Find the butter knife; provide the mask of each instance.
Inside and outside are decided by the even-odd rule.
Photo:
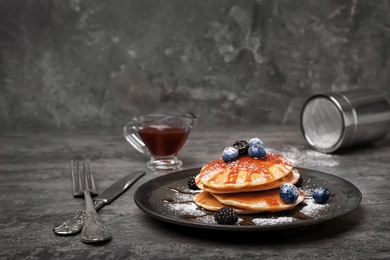
[[[94,200],[94,205],[96,210],[98,210],[104,206],[104,205],[109,204],[124,192],[130,187],[139,179],[146,173],[144,172],[134,172],[124,177],[117,181],[109,187],[97,197]],[[85,210],[81,210],[77,214],[61,224],[53,228],[53,233],[60,235],[71,235],[80,232],[83,226],[85,218]]]

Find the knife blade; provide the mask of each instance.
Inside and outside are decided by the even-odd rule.
[[[98,210],[105,205],[109,204],[123,193],[145,174],[145,172],[139,171],[128,174],[117,181],[109,187],[98,196],[94,200],[95,209]],[[54,227],[53,230],[54,233],[60,235],[71,235],[80,232],[83,226],[85,217],[85,210],[80,211],[74,216],[59,225]]]

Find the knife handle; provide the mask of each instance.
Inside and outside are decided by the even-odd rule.
[[[67,220],[61,224],[53,228],[53,232],[56,234],[61,235],[71,235],[80,232],[84,224],[86,211],[82,210],[83,211],[80,211],[74,216]],[[101,208],[106,204],[106,200],[95,200],[94,202],[95,210],[97,211]]]

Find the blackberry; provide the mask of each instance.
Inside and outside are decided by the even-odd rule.
[[[303,183],[303,179],[302,176],[300,176],[296,184],[295,185],[295,186],[300,187],[301,187]]]
[[[247,155],[248,153],[249,143],[245,140],[238,140],[233,143],[233,147],[237,149],[239,153],[239,155]]]
[[[214,218],[215,220],[218,224],[231,225],[235,224],[238,220],[238,215],[236,211],[229,207],[225,207],[221,208],[214,213]]]
[[[199,188],[196,184],[195,180],[195,176],[191,176],[191,178],[190,176],[187,182],[189,188],[193,190],[199,190]]]

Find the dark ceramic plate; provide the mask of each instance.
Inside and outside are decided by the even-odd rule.
[[[272,231],[306,228],[327,221],[341,217],[353,210],[361,203],[362,195],[358,188],[351,183],[339,177],[319,171],[297,167],[301,174],[303,182],[300,188],[308,195],[304,201],[292,210],[277,212],[279,213],[266,213],[247,215],[239,215],[239,221],[234,225],[221,225],[216,223],[213,216],[213,212],[205,210],[196,206],[192,201],[192,198],[195,193],[188,188],[187,183],[188,177],[199,174],[200,168],[183,170],[158,177],[146,182],[137,189],[134,195],[134,199],[137,206],[149,215],[155,218],[166,222],[184,226],[213,230],[242,231]],[[317,204],[311,197],[312,191],[316,188],[321,186],[329,188],[331,195],[330,199],[324,204]]]

